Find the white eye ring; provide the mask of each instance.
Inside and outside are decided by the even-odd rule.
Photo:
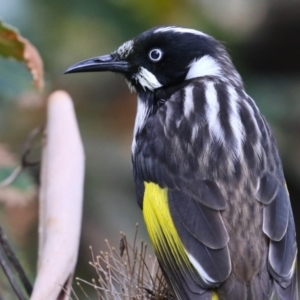
[[[149,57],[151,61],[156,62],[160,61],[163,55],[163,54],[162,50],[158,49],[152,49],[149,53]]]

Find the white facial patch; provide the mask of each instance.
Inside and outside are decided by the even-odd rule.
[[[189,70],[186,76],[186,80],[199,77],[210,76],[221,76],[221,68],[219,64],[210,56],[209,55],[205,55],[199,59],[194,60],[190,63],[189,68]]]
[[[129,80],[125,79],[125,81],[131,93],[136,92],[137,92],[135,87],[134,86]]]
[[[165,32],[171,31],[177,33],[189,33],[197,35],[205,36],[209,36],[208,35],[200,31],[199,31],[192,29],[180,27],[173,26],[169,26],[167,27],[162,27],[155,30],[154,33]]]
[[[117,55],[121,58],[126,58],[131,51],[132,51],[134,42],[132,41],[134,40],[130,40],[126,42],[119,47],[116,51]]]
[[[143,67],[140,67],[138,71],[134,76],[134,77],[140,84],[143,88],[145,90],[147,88],[152,91],[157,88],[162,87],[162,85],[157,79],[154,74],[149,71]]]

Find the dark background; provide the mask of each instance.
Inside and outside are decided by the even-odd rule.
[[[5,0],[0,2],[1,19],[15,27],[38,48],[45,64],[46,88],[42,94],[35,91],[25,67],[16,62],[0,59],[0,146],[6,144],[14,155],[20,155],[22,144],[29,132],[36,126],[45,123],[45,98],[53,90],[64,89],[70,93],[75,103],[86,154],[86,173],[84,210],[79,262],[76,275],[89,281],[95,275],[88,262],[91,258],[89,248],[91,244],[95,253],[105,249],[104,239],[108,238],[112,245],[118,245],[120,231],[126,232],[130,240],[134,233],[136,221],[140,223],[140,238],[148,241],[140,211],[136,203],[131,169],[130,150],[136,105],[136,95],[130,94],[122,77],[112,74],[81,74],[63,75],[64,70],[73,63],[91,57],[108,53],[117,48],[120,44],[152,26],[171,24],[195,28],[214,36],[225,44],[237,68],[243,77],[248,94],[252,96],[271,125],[280,150],[295,216],[296,225],[299,233],[300,157],[300,2],[265,0],[256,1],[238,0],[219,1],[215,0],[160,0],[152,1],[130,0]],[[6,228],[9,238],[18,252],[24,266],[33,280],[35,271],[37,238],[37,201],[33,200],[20,206],[2,204],[1,223]],[[33,169],[33,175],[38,178],[38,171]],[[0,200],[6,196],[0,193]]]

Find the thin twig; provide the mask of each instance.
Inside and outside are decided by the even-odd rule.
[[[32,286],[16,256],[8,242],[6,237],[0,225],[0,244],[2,248],[0,252],[1,253],[0,262],[3,269],[12,287],[19,299],[26,299],[23,294],[22,290],[20,289],[12,271],[9,265],[6,260],[8,259],[11,263],[17,273],[19,278],[25,289],[29,297],[32,292]],[[38,127],[33,130],[28,136],[25,141],[23,148],[23,152],[21,161],[21,165],[17,166],[7,178],[0,183],[0,189],[8,186],[13,183],[16,179],[21,173],[24,168],[35,165],[37,162],[30,162],[28,159],[29,154],[31,153],[33,141],[42,131],[44,127]]]
[[[82,291],[85,296],[89,299],[89,298],[85,291],[82,287],[80,283],[80,282],[77,281],[77,286],[79,286],[79,287]],[[84,282],[85,283],[89,284],[90,283]],[[75,279],[78,280],[78,278]]]
[[[44,131],[44,126],[41,126],[34,128],[29,134],[26,139],[23,146],[22,157],[21,162],[21,166],[24,168],[34,166],[40,163],[40,160],[36,161],[29,161],[29,159],[28,158],[31,153],[35,139]]]
[[[0,249],[0,264],[14,291],[19,300],[26,300],[26,298],[23,293],[18,284],[6,260],[5,254],[4,254],[2,249]]]
[[[174,298],[170,293],[164,278],[160,270],[156,259],[149,259],[150,266],[147,265],[147,245],[142,240],[139,244],[137,241],[137,231],[134,236],[133,244],[128,243],[126,235],[121,232],[121,240],[118,250],[111,246],[109,242],[105,240],[108,251],[106,252],[100,251],[100,255],[95,257],[92,252],[92,261],[88,263],[93,266],[98,276],[97,285],[95,280],[88,284],[93,287],[99,292],[97,295],[99,300],[127,300],[131,299],[140,300],[144,299],[159,300],[173,300]],[[136,225],[136,230],[139,228]]]
[[[19,165],[20,166],[17,166],[7,178],[0,182],[0,189],[1,189],[8,186],[13,183],[20,174],[22,172],[23,168],[23,167]]]
[[[31,162],[28,158],[32,150],[32,145],[34,141],[35,138],[43,131],[44,127],[40,126],[32,130],[25,140],[23,148],[21,160],[21,164],[15,168],[12,172],[7,178],[0,182],[0,189],[1,189],[8,186],[14,182],[21,173],[26,167],[30,167],[39,164],[39,161]]]
[[[32,291],[32,286],[21,265],[7,240],[7,238],[4,233],[2,228],[0,225],[0,244],[2,247],[7,257],[16,271],[20,280],[24,287],[29,297],[31,295]]]

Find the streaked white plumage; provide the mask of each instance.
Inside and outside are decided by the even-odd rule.
[[[245,140],[246,135],[244,126],[241,120],[239,109],[239,105],[238,101],[239,99],[235,89],[232,86],[228,85],[227,90],[229,94],[229,106],[231,110],[230,109],[229,118],[229,122],[232,130],[234,134],[235,142],[235,148],[233,152],[237,158],[241,155],[242,151],[243,144]]]
[[[185,79],[188,80],[194,78],[208,76],[221,76],[221,68],[219,64],[212,57],[208,55],[205,55],[199,59],[196,59],[191,62],[189,66],[189,70],[187,74]]]
[[[138,71],[134,76],[135,76],[136,80],[138,80],[140,84],[143,88],[145,90],[147,88],[152,91],[157,88],[162,87],[162,84],[157,80],[156,76],[145,68],[144,67],[140,67]]]
[[[147,117],[149,113],[149,109],[145,102],[143,101],[138,97],[137,102],[137,111],[135,121],[133,136],[133,140],[131,148],[133,154],[135,152],[136,144],[136,136],[138,132],[142,129],[147,119]]]
[[[190,114],[194,111],[194,103],[193,90],[193,86],[187,86],[185,90],[184,108],[184,114],[186,118],[189,118]]]
[[[212,283],[217,282],[211,278],[205,271],[203,268],[195,258],[190,254],[186,251],[187,257],[188,255],[189,260],[193,266],[197,271],[203,280],[204,282],[208,283]]]
[[[130,40],[126,42],[121,45],[116,51],[116,53],[117,53],[119,57],[124,58],[132,51],[134,43],[133,40]]]
[[[172,26],[168,26],[166,27],[162,27],[155,30],[154,33],[165,32],[170,31],[178,33],[189,33],[198,35],[207,36],[209,36],[208,35],[200,31],[192,29],[180,27]]]
[[[207,103],[206,104],[206,116],[209,128],[209,130],[211,133],[213,138],[223,144],[225,143],[224,137],[224,133],[223,129],[221,125],[219,116],[220,108],[217,96],[217,92],[214,86],[214,82],[208,82],[206,85],[206,89],[205,94]]]

